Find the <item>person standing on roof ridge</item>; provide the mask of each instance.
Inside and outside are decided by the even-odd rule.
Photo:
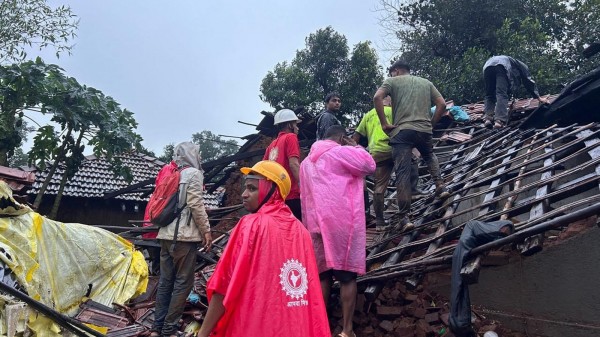
[[[325,103],[325,109],[316,117],[317,123],[316,140],[322,140],[328,128],[334,125],[341,125],[340,121],[337,119],[336,114],[340,114],[339,113],[341,106],[341,99],[340,94],[334,91],[327,94],[324,101]]]
[[[290,208],[298,220],[302,221],[302,213],[300,201],[299,176],[300,160],[300,149],[298,137],[297,135],[299,131],[298,125],[301,121],[293,111],[289,109],[281,109],[274,115],[274,123],[278,128],[279,132],[277,138],[273,140],[267,148],[262,160],[269,160],[276,161],[285,168],[291,178],[291,190],[285,202]]]
[[[540,96],[537,86],[530,73],[528,66],[519,60],[505,55],[492,56],[487,60],[483,67],[483,75],[486,93],[484,107],[485,119],[484,126],[488,128],[493,128],[498,129],[507,126],[510,117],[509,112],[508,100],[512,92],[521,82],[529,93],[542,104],[548,104],[549,100]]]
[[[408,217],[411,204],[411,183],[412,149],[416,147],[427,164],[432,178],[436,186],[435,195],[441,199],[447,199],[450,194],[441,177],[438,159],[433,151],[432,128],[440,119],[446,108],[445,100],[433,84],[429,81],[423,78],[411,75],[409,64],[400,59],[395,62],[389,69],[390,77],[385,80],[375,94],[373,100],[383,131],[388,134],[395,164],[396,174],[397,199],[400,218],[399,225],[408,230],[414,226]],[[388,95],[392,97],[393,124],[388,122],[385,115],[383,100]],[[430,109],[432,103],[437,107],[432,119]]]
[[[245,167],[240,170],[245,176],[243,197],[243,207],[252,214],[243,216],[235,227],[208,283],[206,289],[209,305],[201,328],[198,337],[217,336],[275,336],[298,337],[327,337],[331,335],[318,277],[318,272],[309,232],[283,202],[292,188],[288,172],[278,163],[271,161],[260,161],[251,168]]]

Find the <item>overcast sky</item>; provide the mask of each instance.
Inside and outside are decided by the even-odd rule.
[[[259,99],[259,89],[262,78],[279,62],[293,59],[296,50],[304,48],[306,36],[329,25],[347,38],[351,47],[358,42],[370,40],[378,51],[381,65],[388,64],[389,58],[381,52],[382,40],[381,28],[378,24],[377,1],[358,0],[246,1],[215,1],[85,0],[50,0],[51,5],[68,4],[80,20],[72,55],[63,55],[57,60],[53,55],[54,51],[30,52],[31,58],[40,55],[46,62],[59,64],[68,75],[74,77],[81,83],[99,89],[133,112],[139,125],[137,131],[144,138],[143,145],[159,155],[164,145],[191,139],[191,134],[207,129],[217,134],[243,136],[256,132],[254,128],[237,122],[242,121],[256,124],[262,119],[261,110],[273,110]]]

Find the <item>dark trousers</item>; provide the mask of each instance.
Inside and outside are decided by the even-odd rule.
[[[472,220],[467,222],[454,251],[452,260],[450,309],[449,322],[450,330],[458,337],[476,337],[477,335],[473,329],[471,323],[471,307],[468,284],[464,282],[460,273],[462,268],[467,264],[470,252],[474,248],[501,238],[507,235],[501,231],[503,227],[508,226],[511,233],[515,230],[511,221],[505,220],[486,222]]]
[[[410,210],[412,194],[411,181],[411,174],[413,163],[412,158],[413,156],[412,151],[413,147],[417,149],[426,163],[432,178],[435,182],[437,187],[444,184],[441,178],[438,160],[436,156],[433,152],[432,134],[413,130],[402,130],[389,140],[392,147],[392,153],[395,165],[397,197],[400,216],[407,215]]]
[[[194,272],[196,264],[196,253],[198,250],[198,242],[177,242],[172,252],[170,252],[172,241],[168,240],[159,240],[161,245],[160,262],[160,275],[156,298],[155,313],[155,319],[152,330],[159,332],[163,336],[169,336],[178,332],[179,321],[183,313],[186,301],[193,287],[194,281]]]
[[[160,273],[160,256],[161,248],[159,247],[148,247],[147,250],[151,263],[151,271],[153,275],[159,275]]]
[[[293,214],[298,220],[302,222],[302,214],[301,203],[300,199],[290,199],[285,201],[286,205],[289,207]]]
[[[499,65],[487,67],[484,71],[484,80],[486,93],[485,100],[484,111],[487,119],[492,120],[499,120],[506,124],[509,120],[508,107],[508,103],[510,91],[510,87],[509,82],[505,68]]]
[[[374,176],[373,204],[374,211],[376,219],[380,221],[384,221],[385,200],[385,196],[392,171],[394,166],[394,162],[392,158],[376,162],[376,170]],[[368,193],[366,189],[365,187],[365,193]]]

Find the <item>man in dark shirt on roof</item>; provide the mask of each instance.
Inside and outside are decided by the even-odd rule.
[[[396,169],[397,200],[401,219],[400,224],[406,229],[414,227],[408,218],[411,202],[411,183],[412,151],[413,147],[419,151],[427,164],[436,188],[435,195],[441,199],[445,199],[450,195],[441,177],[438,160],[433,152],[432,133],[432,124],[435,125],[440,119],[446,107],[445,100],[432,83],[426,79],[410,75],[410,66],[402,60],[398,60],[389,69],[390,77],[386,79],[376,93],[373,100],[383,131],[388,134]],[[392,100],[393,124],[389,123],[385,117],[383,100],[389,94]],[[430,113],[430,107],[433,103],[437,107],[432,119]]]
[[[530,73],[527,65],[520,61],[509,56],[501,55],[494,56],[487,60],[483,68],[483,72],[486,92],[484,109],[486,118],[485,125],[487,127],[501,128],[507,125],[509,119],[508,108],[508,100],[512,90],[516,88],[522,82],[524,86],[534,98],[538,99],[540,103],[545,104],[549,103],[548,99],[540,97],[538,89]]]
[[[340,121],[336,118],[335,114],[338,114],[341,106],[341,102],[340,95],[336,92],[332,92],[327,94],[325,98],[325,110],[320,113],[317,117],[317,125],[316,140],[322,140],[328,128],[334,125],[341,125]]]

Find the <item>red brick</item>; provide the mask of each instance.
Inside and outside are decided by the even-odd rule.
[[[391,321],[387,320],[385,320],[380,322],[379,327],[380,327],[385,330],[389,332],[390,332],[394,329],[394,325]]]
[[[397,317],[402,315],[402,307],[396,306],[381,306],[377,307],[377,314],[379,317],[383,317],[390,318]]]
[[[415,294],[406,294],[404,298],[406,298],[404,299],[411,302],[417,300],[418,296]]]
[[[427,312],[424,308],[416,308],[414,312],[414,317],[421,319],[423,319],[425,316]]]
[[[421,319],[417,321],[416,328],[417,333],[422,332],[423,332],[426,334],[427,334],[433,331],[431,327],[426,321]]]
[[[424,318],[427,323],[431,325],[434,324],[439,323],[440,321],[439,314],[436,312],[432,313],[426,314]]]

